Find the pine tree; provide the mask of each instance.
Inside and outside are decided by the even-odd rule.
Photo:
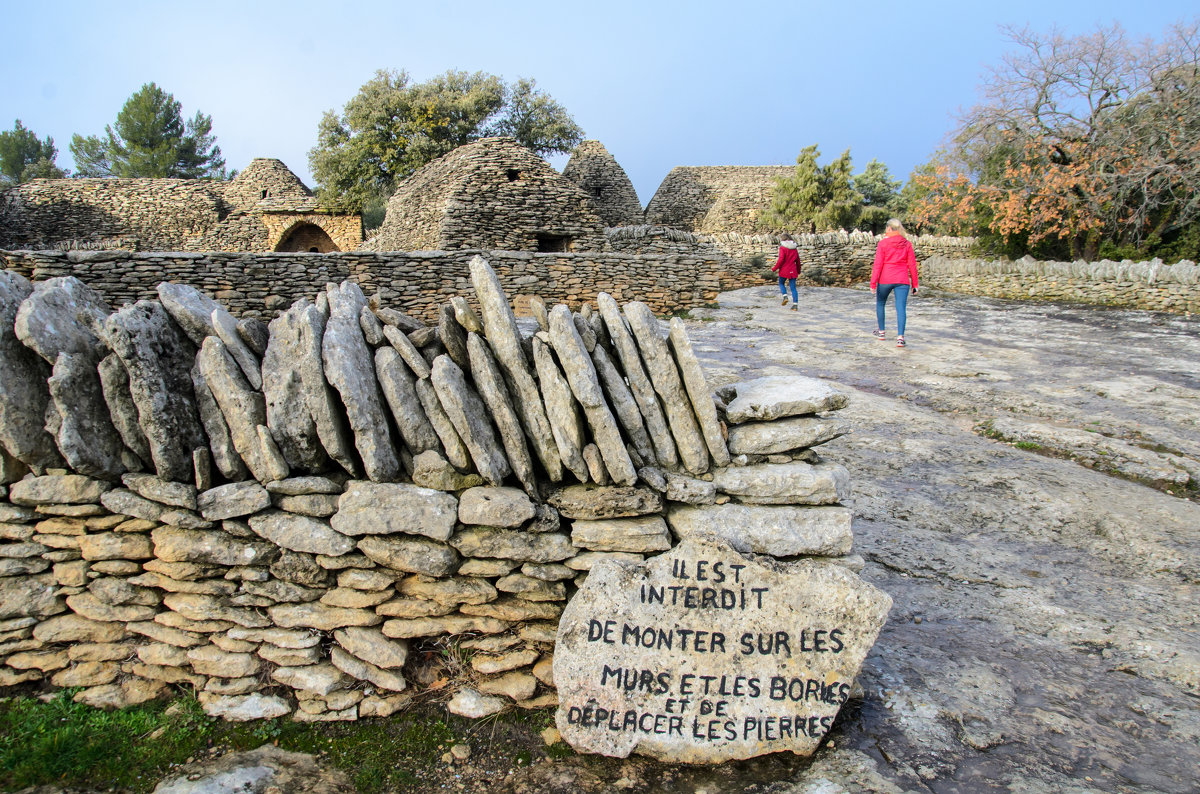
[[[42,140],[34,133],[23,126],[19,118],[11,131],[0,132],[0,184],[15,184],[37,178],[62,178],[66,173],[55,164],[57,150],[51,137]]]
[[[199,112],[185,122],[181,114],[181,104],[171,95],[152,82],[144,85],[127,100],[117,117],[115,125],[106,126],[104,137],[74,135],[70,147],[79,176],[92,177],[118,176],[125,177],[226,178],[225,162],[212,134],[212,118]]]

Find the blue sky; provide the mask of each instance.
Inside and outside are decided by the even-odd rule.
[[[1195,2],[1129,2],[1095,0],[927,3],[833,2],[546,2],[253,2],[42,2],[0,0],[6,32],[0,71],[0,128],[10,129],[15,118],[40,135],[53,135],[62,167],[72,167],[68,146],[72,133],[99,134],[141,84],[153,80],[180,100],[186,117],[200,110],[213,117],[214,132],[230,167],[242,168],[255,156],[279,157],[312,187],[307,159],[322,112],[341,107],[378,68],[406,69],[417,81],[453,69],[489,71],[510,80],[529,76],[567,108],[590,137],[602,141],[630,176],[644,205],[674,165],[791,164],[802,147],[816,142],[824,162],[849,147],[857,172],[872,158],[880,159],[900,178],[929,157],[952,127],[957,111],[974,103],[985,72],[1009,47],[998,27],[1012,25],[1079,33],[1119,21],[1134,37],[1157,36],[1172,22],[1197,16]]]

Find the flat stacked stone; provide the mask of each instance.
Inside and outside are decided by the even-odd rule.
[[[630,308],[632,332],[615,301],[604,295],[598,311],[555,306],[537,332],[516,322],[494,271],[481,258],[471,265],[482,316],[462,297],[448,303],[438,330],[366,299],[354,284],[329,285],[314,302],[298,301],[270,326],[234,317],[201,292],[164,285],[159,297],[107,315],[76,285],[42,288],[25,316],[23,352],[55,352],[54,369],[30,368],[51,393],[38,420],[67,461],[36,455],[36,434],[23,437],[20,415],[0,435],[0,685],[39,681],[80,688],[79,702],[117,708],[193,687],[207,713],[235,720],[289,714],[298,721],[333,721],[393,713],[412,697],[402,670],[414,647],[450,637],[471,655],[473,688],[450,707],[471,714],[555,704],[556,629],[570,599],[618,565],[651,564],[678,541],[731,543],[733,552],[853,569],[845,469],[821,460],[813,449],[847,431],[827,415],[846,401],[820,382],[737,384],[715,402],[680,322],[668,342],[648,309]],[[91,422],[78,397],[89,378],[71,357],[85,358],[97,377],[90,403],[110,415],[113,432],[90,449],[63,442]],[[17,307],[36,292],[5,276]],[[41,329],[64,311],[78,329]],[[686,413],[695,433],[675,427]],[[569,473],[580,484],[555,484]],[[466,371],[451,359],[465,354]]]

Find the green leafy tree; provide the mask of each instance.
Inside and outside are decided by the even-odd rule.
[[[422,166],[464,144],[487,136],[510,135],[539,155],[570,151],[583,139],[583,132],[560,104],[536,88],[535,80],[522,79],[509,86],[500,77],[482,72],[470,73],[452,70],[421,83],[413,83],[405,71],[379,70],[346,104],[341,115],[328,110],[318,125],[318,143],[309,153],[309,163],[318,185],[318,193],[328,205],[360,208],[386,201],[400,181]]]
[[[864,202],[858,224],[859,228],[877,233],[882,232],[889,218],[903,215],[904,204],[900,193],[901,181],[892,179],[886,164],[874,159],[868,163],[863,172],[853,178],[853,186],[863,197]]]
[[[56,165],[57,150],[50,136],[43,141],[34,133],[23,126],[18,118],[12,130],[0,132],[0,184],[16,184],[36,178],[62,178],[66,173]]]
[[[818,160],[820,153],[816,144],[804,148],[798,157],[794,175],[778,180],[770,204],[760,219],[760,225],[771,230],[789,229],[801,232],[823,231],[854,227],[862,210],[863,197],[852,185],[852,163],[849,150],[825,166],[820,166]]]
[[[106,126],[104,136],[73,136],[70,149],[76,163],[76,175],[85,177],[226,178],[225,162],[212,134],[212,118],[199,112],[185,121],[181,114],[181,104],[171,95],[152,82],[144,85],[125,102],[114,124]]]

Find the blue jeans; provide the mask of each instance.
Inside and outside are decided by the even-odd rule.
[[[798,303],[798,297],[796,284],[797,278],[784,279],[781,275],[778,280],[781,295],[787,296],[787,293],[785,289],[785,281],[790,287],[792,303]]]
[[[877,284],[876,294],[877,328],[885,331],[885,309],[888,296],[894,292],[897,317],[897,332],[900,337],[904,335],[906,320],[906,305],[910,290],[910,284]]]

